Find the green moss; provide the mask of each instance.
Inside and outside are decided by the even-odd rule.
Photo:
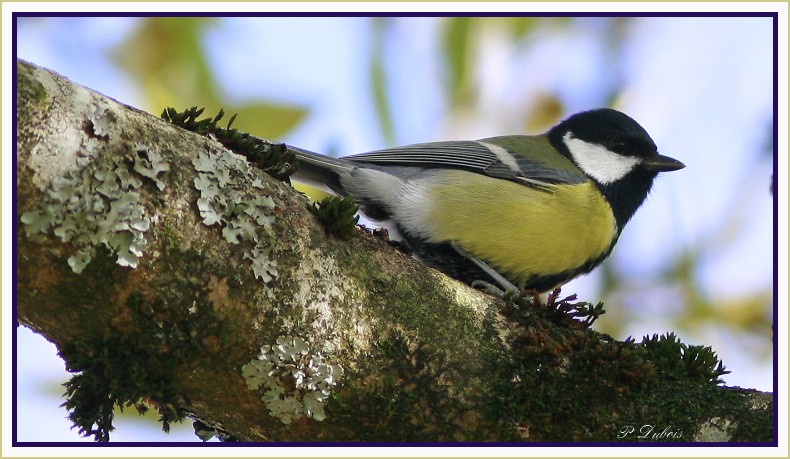
[[[494,328],[486,321],[481,313],[457,303],[456,298],[442,298],[451,292],[428,287],[436,279],[431,277],[416,281],[407,276],[391,279],[387,285],[374,278],[363,290],[371,293],[365,301],[367,310],[388,326],[375,334],[371,358],[364,360],[356,371],[372,375],[358,377],[367,382],[362,386],[356,385],[357,377],[350,375],[336,397],[329,398],[326,416],[341,425],[332,440],[391,441],[471,441],[492,438],[491,423],[482,422],[475,428],[467,418],[470,399],[477,397],[476,390],[489,384],[486,363],[499,344]],[[355,259],[358,264],[347,272],[365,271],[365,259]],[[368,367],[366,362],[388,362],[384,367]],[[448,394],[447,381],[469,382],[454,386]],[[417,292],[434,292],[435,297],[426,299]],[[425,304],[439,304],[447,307],[432,308]],[[399,298],[398,302],[389,301],[393,297]],[[357,425],[361,422],[366,423],[362,429]],[[459,431],[465,432],[461,438]]]
[[[685,344],[673,333],[668,334],[659,336],[645,337],[642,344],[659,369],[673,377],[697,380],[703,383],[710,382],[717,384],[723,383],[720,377],[728,373],[714,351],[708,346],[690,346]]]
[[[357,214],[359,207],[350,196],[331,196],[325,198],[308,208],[317,218],[322,224],[327,233],[341,239],[349,239],[357,235],[356,228],[359,218]]]
[[[31,78],[31,72],[33,68],[29,65],[25,63],[18,63],[17,68],[17,97],[19,101],[18,107],[21,109],[17,115],[21,117],[29,115],[28,111],[21,111],[27,107],[39,107],[46,103],[48,95],[46,89],[42,83],[36,79]],[[20,120],[20,125],[26,124]]]
[[[17,110],[16,114],[18,131],[17,138],[19,146],[17,154],[22,155],[29,154],[30,146],[34,142],[39,141],[35,138],[34,129],[39,124],[38,120],[49,110],[50,102],[47,91],[44,85],[30,74],[35,70],[31,65],[17,60],[17,71],[16,90]],[[27,161],[19,159],[21,164],[27,164]],[[25,186],[24,181],[20,185]],[[22,192],[19,196],[25,196]]]
[[[533,291],[524,291],[520,292],[508,291],[501,296],[504,302],[501,312],[515,322],[529,321],[531,316],[536,314],[554,324],[580,330],[589,328],[601,316],[606,312],[601,302],[594,305],[588,302],[577,301],[577,295],[573,294],[560,299],[561,289],[558,288],[548,294],[544,303],[540,298],[539,292]]]
[[[111,255],[107,250],[99,250],[86,276],[76,276],[57,285],[62,305],[72,305],[67,309],[80,316],[74,320],[97,324],[86,328],[96,333],[84,333],[59,350],[70,371],[76,373],[65,385],[69,418],[82,435],[93,437],[97,441],[108,441],[112,430],[114,407],[133,407],[142,413],[151,405],[158,411],[163,430],[168,431],[172,422],[183,420],[185,413],[178,408],[187,405],[178,382],[179,374],[192,371],[185,366],[194,361],[195,354],[212,355],[237,335],[240,319],[219,313],[208,298],[207,283],[201,271],[202,257],[181,258],[184,276],[147,286],[145,291],[137,290],[126,294],[123,305],[102,304],[109,298],[117,298],[116,286],[123,284],[122,277],[129,275],[128,271],[114,265]],[[95,311],[101,308],[117,308],[100,314]],[[239,357],[225,353],[222,359]]]
[[[579,326],[585,324],[574,318],[557,322],[556,310],[546,311],[545,305],[534,305],[520,310],[520,326],[510,338],[512,349],[497,356],[488,365],[496,383],[491,393],[482,395],[481,400],[492,419],[502,419],[503,432],[511,432],[511,441],[691,441],[701,422],[717,414],[711,408],[722,404],[742,406],[742,401],[721,399],[725,393],[717,384],[725,372],[721,363],[710,348],[684,345],[672,334],[647,337],[640,344],[631,339],[621,342]]]
[[[213,118],[198,119],[205,109],[192,107],[181,112],[169,107],[163,111],[161,118],[180,127],[202,135],[212,135],[227,148],[245,157],[255,166],[275,178],[287,182],[289,177],[296,171],[297,163],[294,153],[283,144],[274,144],[241,132],[231,126],[237,115],[231,117],[225,128],[219,127],[218,123],[224,116],[223,109]]]
[[[384,367],[365,368],[361,371],[374,373],[376,377],[367,380],[364,386],[358,386],[356,378],[350,377],[340,391],[329,398],[326,409],[327,419],[332,419],[337,427],[332,434],[332,440],[376,441],[454,441],[455,422],[463,416],[463,405],[448,397],[444,388],[437,382],[449,368],[435,360],[436,350],[427,346],[413,346],[408,338],[397,334],[378,340],[375,344],[370,361],[384,361],[392,363]]]
[[[414,281],[399,277],[384,290],[374,293],[375,297],[369,305],[374,307],[373,311],[392,323],[401,326],[415,341],[432,343],[437,349],[451,349],[460,356],[469,352],[470,357],[477,354],[478,349],[473,348],[472,343],[480,343],[480,336],[486,333],[480,317],[475,315],[474,311],[456,303],[455,299],[442,299],[442,292],[433,293],[438,297],[428,299],[430,304],[444,304],[444,308],[438,309],[426,307],[426,298],[417,292],[430,292],[427,285],[417,285]],[[477,366],[479,362],[468,360],[463,365]],[[388,300],[393,296],[399,298],[397,304]],[[427,284],[431,279],[423,279]]]
[[[63,405],[69,410],[69,418],[83,436],[93,436],[96,441],[109,441],[114,416],[113,411],[115,406],[122,408],[133,406],[141,414],[147,411],[149,403],[153,402],[159,414],[163,430],[168,433],[172,422],[181,422],[187,415],[177,407],[184,405],[173,369],[185,362],[185,352],[194,352],[186,346],[180,348],[172,344],[187,341],[184,337],[173,339],[174,329],[165,322],[159,322],[164,325],[157,328],[155,318],[156,312],[141,293],[135,291],[128,298],[126,306],[131,313],[129,322],[122,323],[123,329],[107,335],[86,336],[78,344],[64,345],[59,352],[66,362],[68,371],[77,373],[64,384],[66,401]],[[190,330],[179,330],[188,335]]]
[[[773,400],[765,400],[756,407],[752,406],[755,402],[751,397],[758,397],[758,394],[754,394],[750,397],[743,397],[745,399],[738,403],[733,404],[733,411],[740,414],[736,419],[737,425],[732,436],[732,441],[769,442],[775,442],[776,438],[774,430],[773,404]],[[740,407],[748,407],[753,409],[743,409]]]
[[[47,98],[47,93],[46,89],[42,83],[36,80],[30,79],[29,69],[25,66],[19,66],[17,76],[17,96],[25,102],[19,104],[20,107],[25,106],[37,106],[46,102]]]
[[[182,237],[178,230],[170,222],[164,222],[154,236],[162,242],[158,245],[165,251],[165,254],[173,252],[180,252],[182,249]]]
[[[167,432],[172,422],[184,420],[185,414],[178,408],[182,403],[177,382],[170,373],[172,366],[178,363],[170,354],[162,354],[159,350],[143,344],[141,340],[122,336],[94,341],[88,345],[94,351],[89,354],[69,348],[62,349],[61,353],[67,361],[67,370],[79,373],[65,383],[67,400],[63,405],[70,411],[69,418],[83,436],[93,436],[96,441],[109,441],[113,418],[114,406],[124,407],[133,406],[141,413],[146,412],[146,399],[156,400],[163,430]]]

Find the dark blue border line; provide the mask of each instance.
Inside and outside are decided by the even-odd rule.
[[[18,361],[17,350],[19,322],[17,316],[17,309],[18,287],[17,283],[18,251],[18,206],[17,185],[18,181],[17,166],[18,125],[17,114],[17,42],[17,16],[12,13],[12,92],[13,96],[12,105],[13,116],[12,121],[12,147],[13,151],[12,186],[12,215],[11,219],[12,243],[12,305],[11,322],[12,348],[11,352],[12,370],[11,430],[12,434],[12,446],[17,446],[17,438],[18,428],[17,424],[18,414],[18,380],[17,375]]]
[[[226,447],[251,448],[298,447],[322,448],[356,447],[391,448],[395,447],[412,448],[421,447],[434,448],[453,447],[476,448],[505,448],[520,447],[524,448],[541,447],[565,447],[572,448],[595,447],[599,448],[642,447],[690,447],[695,448],[718,447],[729,447],[740,448],[753,447],[772,448],[778,445],[768,442],[616,442],[268,442],[212,442],[206,443],[199,441],[193,442],[110,442],[106,443],[88,442],[16,442],[12,446],[21,447],[54,448],[59,447],[84,447],[107,448],[136,447],[191,447],[222,448]]]
[[[18,429],[17,380],[17,298],[18,228],[16,147],[17,143],[17,119],[15,115],[12,120],[12,138],[14,153],[12,200],[12,271],[12,362],[12,447],[148,447],[152,446],[183,447],[399,447],[621,447],[778,447],[778,332],[778,288],[778,186],[774,186],[773,203],[773,322],[773,426],[774,438],[772,442],[745,442],[741,443],[719,442],[702,443],[696,442],[469,442],[280,442],[265,443],[249,442],[244,443],[164,442],[117,442],[107,443],[85,442],[26,442],[17,440]],[[12,93],[17,94],[17,18],[26,17],[159,17],[163,16],[184,17],[381,17],[515,17],[521,16],[540,17],[772,17],[773,43],[773,162],[774,184],[778,184],[778,118],[779,112],[778,97],[778,12],[738,12],[716,13],[701,12],[681,13],[655,13],[651,12],[629,13],[503,13],[418,13],[408,12],[395,14],[369,13],[333,13],[327,14],[262,12],[244,13],[204,13],[196,14],[175,12],[167,13],[100,13],[96,12],[76,13],[12,12]],[[13,114],[17,113],[17,101],[15,96],[12,101]]]
[[[12,12],[12,19],[19,17],[215,17],[219,18],[226,17],[772,17],[776,20],[779,14],[775,12],[681,12],[586,12],[580,13],[558,12],[459,12],[399,12],[395,13],[367,12],[278,12],[253,11],[249,12],[207,12],[203,13],[165,12],[150,13],[144,12],[71,12],[67,13],[59,12]]]
[[[778,334],[777,327],[779,318],[778,311],[778,285],[779,281],[778,274],[779,269],[778,252],[779,245],[778,224],[779,215],[778,210],[778,184],[779,174],[786,171],[779,171],[778,162],[779,151],[778,153],[779,105],[778,99],[779,89],[778,77],[779,55],[778,46],[779,42],[778,19],[778,12],[773,17],[773,93],[774,97],[773,106],[773,131],[772,135],[773,151],[773,176],[774,180],[773,197],[773,243],[774,253],[773,302],[772,329],[773,351],[773,384],[772,399],[774,412],[773,417],[774,442],[778,447],[778,438],[779,432],[778,423],[779,381]]]

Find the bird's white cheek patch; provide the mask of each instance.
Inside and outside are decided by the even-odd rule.
[[[612,183],[622,178],[631,171],[642,161],[638,158],[619,155],[609,150],[601,145],[589,143],[573,137],[570,133],[566,133],[562,139],[577,165],[588,175],[604,185]]]

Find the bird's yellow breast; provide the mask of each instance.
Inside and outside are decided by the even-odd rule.
[[[453,171],[445,175],[443,182],[430,190],[432,207],[425,220],[436,243],[449,241],[459,245],[472,255],[484,261],[513,280],[518,281],[575,270],[592,259],[601,257],[607,253],[617,233],[616,222],[610,206],[590,181],[579,184],[554,186],[546,191],[512,182],[463,171]]]

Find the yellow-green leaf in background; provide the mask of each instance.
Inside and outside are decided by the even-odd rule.
[[[224,108],[226,113],[239,115],[233,125],[241,131],[275,140],[283,136],[303,119],[307,112],[303,107],[255,101],[239,106],[233,106],[222,100],[218,84],[215,80],[202,43],[203,34],[220,19],[214,18],[158,17],[141,19],[138,30],[112,54],[116,63],[140,84],[147,101],[145,109],[153,113],[159,113],[165,107],[182,109],[193,106],[205,107],[208,114]]]
[[[443,40],[444,56],[446,60],[445,91],[452,106],[464,105],[470,89],[469,72],[469,62],[475,58],[470,55],[470,46],[472,38],[473,22],[476,18],[462,17],[453,17],[447,19],[444,31]]]
[[[372,18],[371,31],[370,74],[371,85],[373,100],[377,115],[377,119],[383,135],[385,142],[390,145],[394,144],[396,139],[394,123],[392,115],[392,110],[388,93],[386,73],[384,65],[384,41],[386,34],[388,25],[390,22],[389,18]]]
[[[302,121],[307,113],[305,109],[293,106],[278,105],[260,102],[240,106],[224,105],[224,111],[229,114],[238,114],[232,126],[242,132],[274,141],[281,138]],[[213,113],[212,109],[207,109],[207,113]]]
[[[203,105],[216,99],[216,88],[206,60],[200,38],[207,27],[217,19],[210,18],[180,18],[159,17],[142,19],[138,28],[112,55],[116,64],[141,84],[151,109],[167,106],[194,105]],[[189,102],[189,100],[199,94],[204,100]]]
[[[536,95],[532,102],[531,110],[527,113],[524,122],[524,133],[537,134],[547,131],[563,117],[565,109],[563,103],[555,94],[544,92]]]

